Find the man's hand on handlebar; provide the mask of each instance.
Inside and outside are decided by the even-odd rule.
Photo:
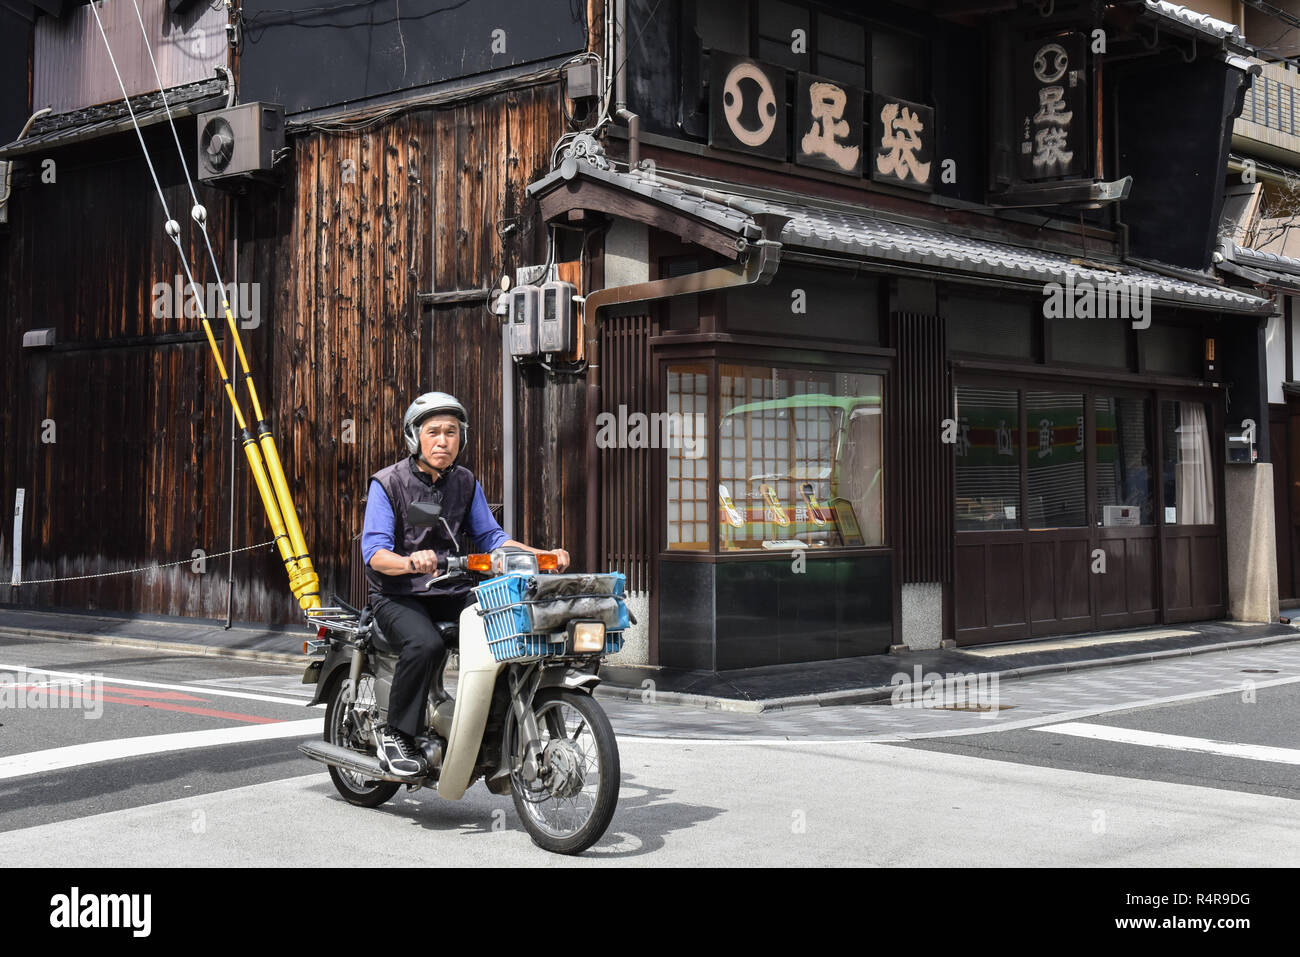
[[[412,553],[409,557],[409,564],[411,573],[419,573],[436,574],[438,569],[438,557],[436,552],[432,550],[423,550]]]
[[[570,557],[568,552],[562,548],[555,548],[548,553],[556,556],[558,572],[564,572],[570,564]]]

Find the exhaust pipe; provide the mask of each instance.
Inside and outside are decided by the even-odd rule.
[[[392,775],[383,770],[378,758],[362,754],[320,740],[299,744],[298,750],[311,759],[365,776],[370,780],[412,783],[413,778]]]

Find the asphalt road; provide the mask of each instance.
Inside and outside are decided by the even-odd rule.
[[[308,709],[297,669],[221,658],[173,656],[71,641],[0,639],[0,676],[8,675],[10,700],[0,699],[0,858],[13,865],[125,866],[552,865],[813,865],[1296,866],[1300,861],[1300,754],[1294,722],[1300,707],[1300,643],[1190,657],[1170,662],[1004,682],[1002,708],[992,720],[972,712],[864,706],[736,715],[630,701],[603,701],[619,736],[623,775],[619,808],[605,838],[580,859],[558,858],[532,846],[510,801],[475,785],[462,802],[448,802],[427,791],[403,791],[382,808],[364,811],[341,801],[323,768],[297,753],[298,742],[319,735],[322,708]]]

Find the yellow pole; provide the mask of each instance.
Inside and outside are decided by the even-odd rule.
[[[223,305],[228,327],[233,338],[257,426],[259,444],[279,512],[283,517],[283,527],[287,534],[294,563],[291,567],[286,556],[286,568],[290,569],[291,590],[303,610],[320,607],[318,576],[313,566],[274,439],[263,413],[253,381],[237,325],[228,302],[223,295]]]
[[[306,582],[299,566],[298,555],[306,551],[296,549],[283,520],[278,498],[268,477],[258,443],[249,430],[232,383],[201,302],[193,288],[202,326],[224,387],[243,436],[242,444],[260,496],[271,526],[277,547],[289,577],[291,590],[303,609],[319,607],[318,589],[307,593],[308,584],[315,585],[316,577],[312,570],[310,583]]]

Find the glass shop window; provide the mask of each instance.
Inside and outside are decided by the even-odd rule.
[[[1025,395],[1027,422],[1027,516],[1030,528],[1078,527],[1086,525],[1085,412],[1083,395],[1078,393],[1030,392]]]
[[[1164,525],[1209,525],[1215,523],[1215,495],[1209,407],[1207,403],[1196,401],[1165,401],[1161,402],[1161,421],[1163,445]]]
[[[1098,514],[1096,520],[1099,526],[1154,525],[1155,483],[1149,421],[1151,404],[1149,399],[1098,395],[1095,401],[1096,482]]]
[[[642,439],[648,447],[665,448],[667,476],[667,549],[707,551],[709,542],[708,525],[709,494],[707,434],[708,366],[703,364],[670,366],[667,378],[667,414],[652,415],[639,422],[629,419],[628,443],[633,441],[632,430],[639,425],[651,433]]]
[[[720,420],[718,432],[719,482],[715,490],[718,500],[719,546],[722,551],[883,545],[883,377],[879,375],[724,364],[719,366]]]
[[[961,531],[992,531],[1021,528],[1020,454],[1019,403],[1017,390],[961,386],[957,389],[957,441],[955,447],[956,477],[956,530]]]

